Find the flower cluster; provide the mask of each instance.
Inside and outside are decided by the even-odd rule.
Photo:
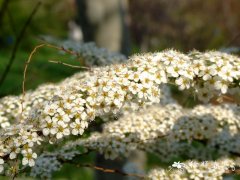
[[[51,100],[45,101],[42,107],[33,108],[29,114],[29,117],[17,125],[13,125],[2,130],[0,139],[1,143],[0,153],[1,157],[8,158],[8,156],[13,150],[18,149],[17,154],[20,153],[24,156],[23,160],[23,164],[34,165],[33,160],[36,156],[34,147],[43,140],[51,143],[66,136],[73,135],[81,135],[87,127],[89,122],[91,122],[96,116],[100,116],[108,114],[115,114],[119,112],[126,102],[130,102],[141,105],[144,102],[150,102],[155,103],[159,102],[160,96],[160,92],[157,84],[151,80],[146,82],[136,81],[133,80],[134,75],[142,76],[148,73],[146,70],[142,69],[133,71],[133,63],[117,65],[102,68],[97,68],[92,71],[89,76],[82,79],[78,79],[60,87],[54,94]],[[144,67],[152,68],[152,64],[148,65],[146,61]],[[25,135],[27,133],[30,135]]]
[[[94,133],[89,137],[85,139],[81,139],[71,142],[69,142],[62,147],[67,153],[75,152],[77,147],[83,147],[88,151],[96,151],[103,154],[106,159],[115,159],[122,156],[124,157],[128,157],[131,151],[140,150],[156,154],[162,162],[170,163],[172,159],[182,156],[186,157],[189,159],[208,160],[223,156],[227,156],[240,153],[239,132],[239,107],[236,105],[223,105],[219,106],[199,105],[192,109],[185,109],[176,104],[170,104],[165,106],[157,105],[147,107],[139,112],[129,112],[116,121],[105,124],[102,133]],[[198,167],[193,171],[198,171],[198,175],[205,174],[204,169]],[[59,154],[64,154],[60,150],[51,155],[59,158]],[[215,169],[217,172],[212,175],[222,175],[220,170]],[[44,165],[42,165],[42,169],[44,169]]]
[[[164,106],[155,105],[139,112],[129,113],[122,117],[117,121],[108,123],[104,125],[103,133],[98,133],[92,134],[89,138],[76,141],[73,145],[79,145],[104,154],[106,158],[114,159],[120,155],[127,156],[130,151],[137,149],[143,150],[157,154],[163,161],[167,161],[172,158],[180,154],[186,153],[186,149],[190,148],[190,149],[185,156],[202,159],[210,156],[207,152],[217,150],[219,154],[228,154],[231,152],[239,153],[239,124],[240,120],[239,113],[239,107],[236,105],[212,106],[206,106],[200,105],[191,110],[185,109],[176,104],[171,104]],[[193,141],[204,142],[203,147],[191,148]],[[201,152],[203,157],[200,156]]]
[[[196,106],[192,111],[184,109],[174,103],[166,106],[155,105],[139,112],[129,113],[124,116],[117,121],[106,124],[103,130],[103,134],[97,133],[91,135],[91,137],[85,140],[81,139],[66,144],[62,149],[67,151],[57,151],[51,154],[52,159],[70,153],[72,158],[76,154],[75,146],[82,146],[90,150],[94,150],[104,154],[106,158],[114,159],[120,156],[127,156],[129,152],[137,149],[155,153],[159,156],[162,161],[170,161],[172,157],[176,157],[179,155],[183,155],[186,157],[202,160],[209,159],[213,159],[212,154],[216,155],[216,150],[225,150],[224,156],[231,152],[239,153],[239,144],[237,135],[239,134],[238,129],[239,123],[239,107],[235,105],[211,106]],[[44,172],[50,177],[55,168],[51,171],[41,161],[46,161],[50,154],[43,154],[39,160],[37,168]],[[207,140],[207,145],[194,147],[190,142],[196,140],[203,140]],[[192,133],[188,136],[183,136],[179,140],[178,131],[184,134]],[[207,124],[212,132],[205,128]],[[32,171],[37,172],[36,166]],[[36,172],[34,176],[41,176]],[[56,162],[61,163],[58,159],[55,159]],[[192,128],[191,132],[187,132]],[[228,133],[229,137],[225,135]],[[198,133],[202,134],[201,137]],[[44,160],[41,160],[43,156]],[[200,129],[199,127],[204,127]]]
[[[62,164],[58,161],[56,156],[44,156],[40,155],[38,159],[36,161],[36,165],[32,168],[31,175],[33,177],[35,177],[40,176],[42,180],[43,179],[51,179],[53,172],[58,171],[62,166]]]
[[[220,92],[224,94],[228,92],[233,93],[239,93],[239,89],[240,65],[240,59],[236,56],[230,55],[226,53],[221,52],[213,51],[202,53],[197,51],[193,51],[186,55],[178,52],[174,50],[168,50],[163,52],[141,55],[134,56],[130,58],[134,61],[136,67],[142,61],[147,61],[153,65],[157,69],[152,69],[152,73],[155,75],[148,74],[148,77],[135,77],[135,78],[140,78],[144,81],[153,80],[157,83],[172,83],[178,86],[180,90],[188,89],[193,86],[199,98],[199,99],[206,102],[214,96],[219,95]]]
[[[187,56],[179,53],[175,51],[167,51],[164,53],[157,53],[152,55],[154,60],[157,59],[158,65],[162,67],[161,76],[164,80],[167,77],[168,82],[176,84],[181,90],[186,89],[193,87],[199,99],[206,102],[213,97],[221,93],[225,94],[229,89],[231,93],[239,93],[240,61],[238,57],[231,55],[225,53],[212,51],[204,53],[202,53],[195,51],[190,52]]]
[[[46,102],[50,100],[54,95],[58,91],[64,86],[67,86],[75,83],[79,80],[85,78],[89,76],[89,72],[80,72],[82,73],[77,73],[71,77],[57,84],[47,84],[39,86],[36,90],[27,92],[24,97],[24,101],[22,101],[22,95],[16,96],[7,96],[1,99],[0,100],[0,129],[8,127],[12,124],[20,122],[23,120],[27,119],[30,115],[32,111],[33,107],[38,109],[43,108]],[[176,101],[171,97],[170,89],[165,85],[161,85],[160,88],[161,95],[160,98],[160,104],[165,105]],[[125,103],[121,114],[135,110],[139,108],[136,103]],[[110,115],[103,117],[105,119],[112,119]],[[119,115],[120,117],[120,112]]]
[[[0,114],[0,129],[3,128],[3,129],[10,126],[11,124],[18,123],[23,120],[25,120],[28,118],[33,107],[38,108],[42,108],[44,104],[45,101],[50,100],[53,96],[58,87],[52,84],[44,84],[46,85],[42,85],[34,91],[30,91],[25,94],[24,98],[24,100],[22,95],[16,96],[7,96],[1,99],[0,100],[0,109],[1,107]]]
[[[193,86],[200,100],[207,101],[215,95],[219,95],[219,93],[226,93],[229,88],[231,93],[239,93],[240,62],[238,57],[224,53],[218,52],[210,52],[202,53],[194,51],[186,55],[185,55],[173,50],[169,50],[159,53],[140,55],[131,57],[130,63],[132,67],[129,71],[124,73],[128,76],[130,72],[132,74],[131,81],[136,82],[140,81],[149,86],[153,83],[161,84],[166,83],[176,84],[181,89],[188,89]],[[15,119],[17,115],[19,117],[21,97],[7,97],[1,101],[0,104],[2,110],[0,113],[0,119],[1,127],[9,126],[9,119]],[[29,107],[23,109],[30,109],[32,106],[32,100],[36,95],[39,96],[39,92],[37,89],[29,98],[25,97],[24,103]],[[49,93],[52,98],[52,91],[54,94],[56,88],[52,85],[44,90],[44,86],[43,86],[41,95],[44,99]],[[93,58],[93,54],[98,57],[99,53],[97,53],[98,48],[97,50],[87,54],[85,58]],[[132,86],[132,92],[135,93],[139,90],[140,86]],[[107,58],[102,59],[112,59],[108,53],[104,53]],[[145,69],[145,73],[140,76],[138,71],[141,71]],[[68,79],[62,83],[68,84],[69,79]],[[138,94],[143,97],[144,96],[144,92]],[[142,91],[146,91],[146,89],[142,87]],[[23,117],[24,119],[29,115],[27,114]],[[106,64],[112,61],[106,61]],[[30,103],[26,102],[28,98]],[[95,48],[89,48],[90,50]],[[78,77],[79,75],[73,77]],[[11,113],[16,112],[18,113]]]
[[[162,180],[160,179],[168,180],[172,180],[176,179],[183,180],[192,180],[207,179],[216,180],[223,179],[222,175],[229,171],[235,172],[235,163],[233,160],[227,159],[218,159],[220,160],[212,161],[199,162],[197,161],[187,161],[178,165],[174,170],[173,168],[175,167],[170,167],[170,169],[163,169],[161,168],[153,169],[148,173],[147,178],[147,179],[154,180]]]
[[[60,83],[56,84],[48,84],[42,85],[38,88],[36,90],[27,92],[24,98],[24,101],[22,101],[22,95],[18,96],[7,96],[1,99],[0,100],[0,129],[10,126],[17,118],[20,122],[20,119],[25,119],[28,117],[32,107],[37,105],[41,108],[40,106],[44,104],[43,102],[51,99],[56,91],[63,85],[66,86],[69,82],[72,83],[72,82],[85,77],[86,76],[90,76],[88,72],[82,73],[76,73],[76,74]],[[123,55],[115,52],[111,52],[104,48],[100,48],[95,45],[95,43],[79,43],[72,41],[68,40],[63,42],[56,40],[51,37],[43,37],[46,41],[61,45],[64,50],[69,50],[74,51],[76,55],[81,57],[82,61],[80,62],[91,67],[94,66],[102,66],[111,64],[115,64],[124,62],[128,59]],[[23,108],[24,112],[21,112]]]
[[[0,101],[0,110],[1,108],[0,115],[0,128],[4,128],[10,126],[10,122],[16,119],[17,118],[16,116],[20,114],[20,101],[19,97],[13,96],[9,96],[2,98]]]
[[[48,85],[41,87],[37,90],[16,98],[11,101],[7,99],[0,103],[3,108],[0,114],[0,124],[4,128],[0,130],[0,158],[5,160],[2,166],[10,167],[14,159],[21,157],[22,165],[34,166],[38,151],[36,147],[43,142],[53,143],[70,135],[82,135],[91,121],[98,117],[117,115],[125,109],[137,109],[145,104],[150,105],[154,103],[158,103],[161,98],[160,86],[167,83],[176,84],[181,90],[193,88],[201,100],[208,100],[215,95],[224,94],[229,90],[239,92],[239,58],[224,53],[214,52],[201,53],[197,52],[192,52],[186,55],[173,50],[163,52],[133,56],[126,63],[97,68],[83,74],[79,73],[65,80],[57,85]],[[139,149],[157,153],[160,157],[162,149],[166,153],[175,154],[178,150],[168,145],[176,144],[179,150],[182,141],[192,142],[193,140],[206,141],[207,147],[223,147],[230,138],[232,145],[222,148],[222,152],[233,152],[238,150],[239,143],[236,139],[239,135],[239,107],[231,105],[217,107],[207,106],[199,106],[192,110],[186,110],[175,104],[165,106],[157,106],[133,113],[129,112],[116,122],[106,124],[102,133],[94,133],[87,139],[81,139],[68,147],[81,145],[91,150],[96,150],[102,153],[108,158],[115,159],[119,154],[126,155],[132,150]],[[228,75],[224,73],[229,67],[235,73]],[[16,121],[9,127],[9,121]],[[169,150],[160,147],[165,144]],[[211,89],[206,92],[206,88]],[[166,100],[166,104],[171,101]],[[12,113],[16,110],[16,114]]]
[[[70,152],[66,151],[63,149],[60,150],[53,153],[47,153],[40,155],[36,161],[36,165],[32,168],[31,172],[31,176],[34,177],[39,177],[42,179],[51,179],[52,175],[54,172],[59,170],[63,165],[63,161],[66,161],[71,160],[75,157],[81,152],[77,151],[73,151],[73,150]]]

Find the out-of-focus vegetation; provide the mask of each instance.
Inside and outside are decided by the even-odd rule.
[[[145,51],[151,49],[156,50],[168,48],[174,48],[186,51],[194,49],[202,50],[209,49],[218,49],[222,47],[235,46],[240,46],[240,10],[239,12],[240,4],[239,0],[211,0],[207,1],[197,0],[158,0],[160,1],[152,0],[130,0],[130,6],[132,39],[134,43],[140,45],[141,49]]]
[[[67,38],[67,32],[68,28],[67,24],[69,20],[75,16],[76,11],[73,4],[74,1],[70,0],[65,1],[65,0],[54,1],[52,0],[48,1],[44,0],[41,4],[41,6],[38,10],[27,30],[25,37],[21,44],[22,44],[21,49],[32,49],[34,43],[39,37],[39,35],[48,35],[57,37],[62,38]],[[20,30],[36,4],[37,1],[25,0],[9,0],[7,8],[5,11],[1,28],[0,33],[0,48],[7,48],[13,44],[17,35],[18,35]],[[4,0],[0,0],[0,4],[2,4]]]
[[[144,0],[140,1],[132,0],[129,3],[129,12],[132,52],[148,51],[153,50],[161,50],[167,48],[175,48],[180,50],[187,51],[195,48],[199,50],[210,49],[218,49],[222,47],[233,46],[240,46],[240,2],[237,0],[212,0],[208,1],[194,0],[172,0],[168,1]],[[15,94],[20,92],[20,88],[24,64],[31,50],[35,45],[40,43],[39,39],[40,35],[48,35],[63,39],[67,38],[68,30],[68,21],[76,19],[77,9],[73,0],[59,0],[58,2],[51,0],[48,1],[44,0],[29,26],[17,52],[17,57],[11,70],[3,86],[0,91],[1,96],[8,94]],[[0,29],[0,72],[2,72],[6,65],[11,54],[11,50],[18,34],[37,1],[25,0],[10,0],[4,15]],[[57,81],[75,72],[72,68],[60,67],[60,65],[46,63],[49,59],[59,57],[57,53],[49,49],[45,48],[43,53],[37,53],[34,61],[29,68],[29,77],[34,79],[28,84],[28,88],[33,88],[42,82],[51,81]],[[4,1],[0,0],[0,6]]]
[[[23,70],[27,59],[31,51],[36,45],[41,43],[40,39],[40,35],[48,35],[60,38],[67,38],[67,24],[68,20],[74,17],[74,7],[71,3],[74,1],[65,1],[61,0],[56,3],[53,1],[42,1],[41,5],[33,19],[27,28],[22,41],[21,40],[20,46],[16,53],[16,58],[11,69],[6,79],[0,89],[0,97],[9,94],[18,94],[21,92],[21,88],[23,77]],[[36,1],[26,0],[10,0],[4,14],[1,25],[0,32],[0,74],[2,73],[6,66],[11,55],[14,44],[16,42],[16,38],[19,34],[23,26],[30,14],[36,4]],[[70,56],[61,56],[58,51],[47,48],[42,48],[33,58],[33,62],[30,64],[27,75],[27,89],[35,88],[40,84],[46,82],[56,82],[76,72],[78,70],[61,65],[49,63],[48,60],[53,59],[51,60],[67,61],[73,64],[80,64],[70,59]],[[1,0],[0,5],[4,2]]]
[[[32,89],[36,87],[40,84],[48,82],[56,82],[64,78],[69,76],[75,72],[79,71],[79,69],[75,69],[60,64],[50,63],[49,60],[60,61],[70,63],[74,65],[79,65],[79,62],[73,59],[68,55],[61,55],[58,51],[49,49],[45,48],[40,50],[33,58],[29,66],[27,73],[27,78],[26,85],[27,89]],[[28,58],[29,54],[31,50],[27,51],[21,51],[17,53],[17,57],[11,69],[9,74],[4,82],[3,86],[1,88],[1,96],[11,94],[20,94],[22,91],[23,71],[25,66],[25,62]],[[2,51],[0,58],[0,72],[2,72],[6,65],[9,57],[9,51]]]

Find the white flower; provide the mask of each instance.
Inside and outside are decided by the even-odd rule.
[[[178,58],[179,57],[175,56],[175,52],[173,51],[171,52],[168,54],[169,53],[165,53],[163,58],[159,59],[162,61],[164,61],[162,62],[166,65],[170,65],[175,63],[178,59]]]
[[[55,128],[55,131],[51,131],[52,134],[56,134],[56,138],[59,139],[63,137],[63,136],[67,136],[70,135],[70,131],[67,124],[62,121],[58,122],[58,123]]]
[[[232,82],[234,77],[235,77],[235,75],[234,71],[233,71],[231,66],[226,67],[222,68],[222,69],[219,73],[219,75],[223,80]]]
[[[78,135],[78,134],[82,135],[84,131],[84,130],[87,126],[89,124],[85,121],[81,121],[81,123],[79,119],[76,119],[75,122],[71,123],[70,126],[72,129],[72,134],[74,135]]]
[[[36,153],[32,153],[32,151],[29,151],[23,154],[23,156],[24,156],[22,160],[22,164],[24,165],[28,165],[27,164],[31,167],[35,165],[35,163],[34,159],[38,158],[37,157],[37,154]]]
[[[140,84],[137,86],[139,86],[138,97],[141,98],[146,98],[147,99],[150,93],[149,90],[150,92],[150,88],[148,88]]]
[[[156,71],[154,79],[157,84],[166,83],[167,83],[167,79],[165,71],[161,70],[157,72]]]
[[[133,73],[132,73],[129,78],[130,79],[136,82],[138,82],[140,78],[139,75],[139,73],[137,72]]]
[[[48,136],[49,135],[51,131],[55,131],[55,129],[53,125],[53,123],[54,122],[50,121],[46,123],[46,127],[42,130],[44,136]]]
[[[178,85],[180,90],[182,90],[190,88],[190,83],[189,79],[181,77],[177,78],[179,79],[176,79],[175,83]]]
[[[119,107],[121,106],[123,101],[124,101],[124,93],[123,95],[122,91],[114,91],[116,92],[111,91],[110,97],[111,97],[114,104]]]
[[[69,122],[70,120],[69,115],[65,114],[56,113],[52,119],[54,120],[52,121],[57,121],[58,122],[62,121],[65,122]]]
[[[0,173],[2,173],[4,169],[3,165],[4,163],[4,161],[1,157],[0,159]]]
[[[150,73],[144,72],[140,74],[140,80],[144,86],[149,88],[150,87],[153,85],[153,80],[154,78]]]
[[[201,71],[205,69],[205,67],[202,61],[196,60],[193,61],[192,69],[195,74],[198,74],[200,70]]]
[[[11,150],[11,152],[9,156],[10,159],[15,159],[16,158],[18,153],[20,152],[20,148],[16,147],[13,147]]]
[[[199,76],[202,77],[203,80],[205,81],[209,80],[212,76],[211,75],[213,74],[212,70],[214,70],[208,67],[205,67],[205,69],[201,71],[200,70]]]
[[[51,116],[53,116],[55,113],[57,108],[58,108],[57,104],[54,103],[45,107],[44,112],[45,113]]]
[[[133,82],[132,81],[130,85],[129,86],[129,90],[132,92],[130,93],[137,94],[138,90],[139,92],[139,87],[137,83]]]
[[[216,81],[220,78],[215,77],[208,80],[209,81],[204,82],[204,87],[210,91],[214,91],[215,87],[215,85]]]
[[[215,82],[215,85],[216,89],[222,90],[220,91],[224,94],[227,92],[228,88],[228,83],[226,81],[222,80],[219,80]]]
[[[180,73],[181,75],[187,78],[192,80],[194,76],[194,72],[189,66],[186,70],[182,70]]]
[[[88,116],[89,115],[85,112],[82,112],[81,115],[81,120],[85,121],[86,119],[87,121]]]
[[[38,136],[36,132],[26,132],[25,136],[24,134],[23,137],[24,143],[29,143],[27,144],[34,143],[35,142],[40,143],[41,138]]]
[[[185,164],[180,162],[174,162],[172,166],[172,167],[176,167],[177,169],[181,169],[185,167]]]
[[[96,114],[95,110],[91,109],[93,108],[88,108],[87,113],[87,115],[89,119],[87,119],[91,121],[95,119],[95,112]]]
[[[178,77],[181,71],[182,71],[180,67],[176,65],[174,66],[168,66],[167,68],[167,72],[168,72],[170,76],[174,77]]]

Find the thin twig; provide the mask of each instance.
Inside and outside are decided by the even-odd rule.
[[[143,175],[131,173],[126,173],[120,170],[116,169],[110,169],[97,166],[89,164],[74,164],[78,167],[82,167],[91,168],[96,170],[101,171],[105,173],[112,173],[119,174],[123,176],[127,176],[136,177],[142,179],[147,178]]]
[[[25,88],[26,74],[28,66],[28,65],[31,61],[32,60],[32,56],[34,55],[37,50],[45,46],[51,48],[66,52],[67,53],[73,55],[79,56],[81,55],[77,52],[66,49],[65,48],[56,46],[51,44],[45,43],[38,45],[34,47],[34,48],[30,54],[24,68],[24,74],[22,86],[23,96],[24,98],[25,92]]]
[[[240,32],[232,38],[227,44],[226,47],[228,47],[232,45],[240,36]]]
[[[240,167],[238,166],[235,166],[231,167],[223,173],[225,174],[229,174],[227,175],[234,174],[240,175]]]
[[[66,49],[63,47],[56,46],[48,43],[45,43],[45,45],[51,48],[66,52],[66,53],[77,56],[81,56],[80,55],[78,52],[69,50],[70,49]]]
[[[17,37],[16,42],[14,45],[11,56],[7,65],[1,77],[0,82],[0,86],[2,85],[7,76],[14,61],[16,54],[17,51],[22,39],[24,36],[25,32],[27,28],[31,22],[33,18],[33,17],[36,13],[41,4],[40,0],[36,5],[32,12],[28,18],[20,32],[19,36]]]
[[[238,99],[235,98],[230,95],[221,95],[221,96],[216,98],[216,102],[214,103],[218,103],[221,104],[225,102],[229,103],[238,104],[240,103]]]
[[[36,46],[30,54],[28,59],[25,65],[24,70],[23,78],[22,87],[22,97],[21,102],[22,112],[23,114],[23,105],[25,94],[25,88],[26,74],[28,67],[28,66],[32,59],[32,56],[36,53],[37,49],[41,48],[41,47],[45,46],[45,44],[41,44],[37,46]]]
[[[18,163],[19,163],[18,159],[16,159],[13,167],[14,169],[13,168],[13,173],[12,180],[13,180],[17,177],[19,169],[18,171]]]
[[[90,68],[89,67],[81,66],[73,65],[59,61],[51,60],[49,60],[49,62],[57,64],[59,64],[67,66],[74,68],[82,69],[86,69],[90,70]]]
[[[28,66],[30,63],[34,54],[35,54],[37,50],[41,48],[46,46],[47,47],[59,50],[59,51],[63,51],[69,54],[77,56],[79,56],[81,55],[77,52],[66,49],[65,48],[56,46],[51,44],[45,43],[38,45],[34,47],[34,48],[30,54],[24,68],[23,80],[22,85],[22,95],[21,104],[22,110],[21,114],[23,114],[23,105],[25,94],[25,89],[26,75],[28,67]],[[67,64],[65,63],[61,63],[65,65]],[[84,68],[88,68],[86,67],[81,67]]]

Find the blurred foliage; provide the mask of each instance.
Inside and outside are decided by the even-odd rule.
[[[240,46],[240,10],[239,12],[240,4],[239,0],[211,0],[207,1],[197,0],[151,0],[133,0],[129,1],[130,5],[132,40],[137,44],[141,44],[141,50],[147,51],[148,50],[157,50],[167,48],[175,48],[184,51],[195,49],[201,50],[210,49],[217,49],[224,46]]]
[[[61,64],[57,64],[48,62],[50,60],[60,61],[65,62],[69,64],[76,65],[81,65],[76,59],[72,59],[72,56],[60,54],[58,51],[47,48],[43,48],[38,51],[33,57],[32,61],[29,66],[27,72],[27,78],[26,85],[27,89],[31,89],[35,88],[40,84],[52,82],[56,82],[75,73],[80,70],[78,69],[68,67]],[[20,94],[22,91],[23,72],[25,65],[26,60],[27,60],[31,50],[27,51],[21,51],[17,53],[17,57],[3,85],[0,89],[0,97],[8,94]],[[8,61],[9,56],[9,52],[7,51],[0,50],[0,72],[2,72],[6,65]]]
[[[84,180],[90,179],[94,179],[94,175],[93,170],[89,168],[77,167],[76,165],[70,164],[64,164],[64,166],[62,167],[60,172],[58,172],[54,173],[53,178],[54,179],[86,179]],[[73,160],[79,164],[94,164],[95,156],[95,154],[94,153],[90,153],[88,156],[84,156],[76,158]]]
[[[38,10],[27,30],[27,34],[24,39],[22,47],[26,49],[32,48],[32,41],[38,38],[39,35],[43,34],[52,35],[52,36],[66,38],[68,26],[68,21],[74,17],[76,12],[74,5],[74,0],[61,0],[57,1],[51,0],[43,0],[41,6]],[[5,11],[3,19],[2,27],[0,27],[0,48],[8,47],[11,46],[14,41],[19,33],[23,25],[33,9],[37,2],[38,1],[26,0],[9,0],[8,8]],[[0,0],[0,6],[1,6],[4,0]]]
[[[39,40],[40,35],[51,35],[60,38],[66,38],[68,28],[67,24],[69,20],[73,18],[76,12],[73,4],[74,0],[59,0],[57,3],[53,0],[43,0],[41,5],[29,26],[28,26],[19,48],[16,54],[16,58],[4,84],[0,88],[0,97],[9,94],[17,94],[21,93],[21,89],[23,76],[23,70],[27,59],[33,47],[41,43]],[[31,13],[37,2],[38,1],[24,0],[9,0],[8,5],[4,13],[2,24],[0,28],[0,72],[2,73],[8,62],[11,55],[13,46],[18,35],[26,21]],[[62,65],[49,63],[48,60],[57,60],[75,64],[75,65],[79,65],[79,63],[75,61],[71,61],[70,56],[63,56],[55,50],[44,48],[39,51],[33,58],[33,61],[30,65],[27,74],[27,89],[31,89],[35,88],[40,84],[48,82],[56,82],[72,74],[78,70],[67,67]],[[4,0],[0,0],[0,7],[1,7]]]

